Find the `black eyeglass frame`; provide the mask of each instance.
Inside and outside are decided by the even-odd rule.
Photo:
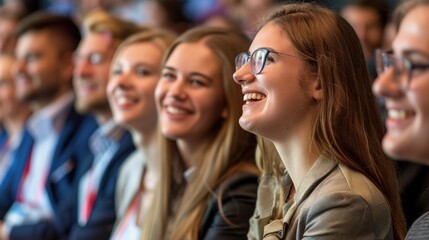
[[[265,66],[267,58],[270,53],[274,53],[291,57],[299,58],[303,58],[302,57],[290,54],[279,52],[271,49],[265,48],[259,48],[255,50],[250,54],[247,52],[242,52],[238,54],[235,58],[235,66],[236,70],[238,70],[246,64],[250,60],[252,74],[256,75],[260,74],[263,70]],[[257,65],[253,62],[252,62],[256,53],[263,51],[263,58],[261,66],[257,71],[255,71],[254,66],[256,66]]]
[[[429,64],[424,64],[414,63],[405,56],[399,58],[394,55],[393,50],[388,50],[376,49],[376,68],[379,75],[385,72],[389,68],[393,66],[394,74],[395,79],[402,89],[407,90],[411,83],[413,76],[413,71],[417,69],[420,70],[429,70]],[[401,80],[401,75],[405,69],[406,76],[405,83]]]

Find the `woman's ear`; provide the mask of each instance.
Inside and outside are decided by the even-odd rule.
[[[225,119],[228,118],[229,112],[227,107],[225,106],[223,110],[222,109],[221,117]]]
[[[310,87],[310,93],[313,99],[317,100],[315,101],[320,101],[323,97],[323,91],[320,80],[317,78],[316,74],[313,74],[309,77],[311,78],[310,81],[311,82]]]

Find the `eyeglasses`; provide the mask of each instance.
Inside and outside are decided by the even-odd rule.
[[[282,53],[272,50],[265,48],[259,48],[254,51],[254,52],[250,54],[246,52],[239,53],[236,57],[235,60],[235,64],[236,70],[238,70],[250,60],[251,66],[251,70],[254,75],[260,74],[264,68],[265,65],[268,57],[270,53],[274,53],[278,54],[292,57],[301,58],[301,57],[284,53]]]
[[[87,55],[75,55],[74,58],[75,63],[79,63],[82,59],[84,59],[89,63],[93,65],[99,65],[103,63],[106,59],[106,55],[98,52],[94,52]]]
[[[420,71],[429,69],[429,64],[424,64],[414,63],[410,60],[405,57],[398,58],[394,56],[392,50],[386,51],[377,48],[376,53],[376,67],[378,74],[384,73],[388,68],[393,67],[394,75],[395,79],[402,89],[408,89],[410,85],[413,75],[416,71],[421,70]]]

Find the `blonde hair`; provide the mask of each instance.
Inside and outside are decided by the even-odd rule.
[[[150,29],[147,27],[141,26],[129,21],[124,20],[120,18],[116,17],[101,9],[96,9],[98,10],[91,11],[85,18],[82,25],[84,34],[92,33],[97,34],[108,34],[112,39],[116,45],[116,46],[131,35],[141,31],[144,31]]]
[[[146,42],[150,42],[154,44],[163,52],[165,52],[171,44],[172,44],[176,37],[175,33],[167,30],[161,29],[149,28],[139,32],[135,33],[127,38],[120,44],[115,53],[113,57],[112,63],[115,61],[119,53],[120,53],[128,46],[140,43]]]
[[[190,43],[201,42],[211,49],[222,64],[223,89],[229,116],[213,126],[211,133],[206,136],[210,139],[202,149],[198,149],[199,156],[192,156],[198,159],[196,169],[191,179],[186,183],[183,178],[184,165],[179,150],[175,141],[164,138],[162,144],[161,171],[158,188],[151,208],[143,224],[141,239],[197,239],[198,232],[200,223],[208,202],[213,195],[216,189],[222,189],[222,183],[240,171],[257,172],[254,162],[254,154],[256,143],[255,136],[241,129],[237,122],[241,114],[242,96],[240,87],[233,82],[232,75],[235,69],[234,59],[237,54],[248,49],[250,42],[245,36],[229,30],[204,27],[199,27],[186,32],[179,37],[167,52],[164,59],[164,64],[177,46],[183,43]],[[218,195],[218,202],[221,197],[222,191]],[[222,214],[222,205],[219,207]]]
[[[306,61],[309,71],[315,74],[323,92],[323,97],[318,103],[318,107],[315,114],[312,132],[312,147],[329,159],[345,165],[363,174],[371,180],[383,194],[389,206],[392,218],[395,239],[402,239],[405,234],[405,223],[400,202],[398,186],[394,162],[388,159],[384,154],[381,147],[381,140],[384,134],[384,128],[379,109],[371,90],[371,81],[358,38],[352,28],[346,21],[333,11],[314,4],[304,3],[278,6],[262,24],[273,23],[281,28],[287,35],[300,56]],[[269,169],[276,166],[268,158],[263,165],[266,169],[262,172],[278,174],[277,170]]]

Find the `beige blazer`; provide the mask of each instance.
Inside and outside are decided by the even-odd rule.
[[[248,239],[338,239],[393,239],[393,232],[389,208],[384,197],[377,187],[364,175],[341,164],[334,163],[321,155],[305,176],[301,185],[297,188],[294,199],[284,204],[282,208],[283,219],[275,219],[274,209],[277,202],[272,191],[277,191],[274,177],[267,176],[262,178],[258,189],[258,197],[255,212],[250,221],[250,229],[248,235]],[[281,186],[287,196],[292,185],[290,177],[286,173]]]

